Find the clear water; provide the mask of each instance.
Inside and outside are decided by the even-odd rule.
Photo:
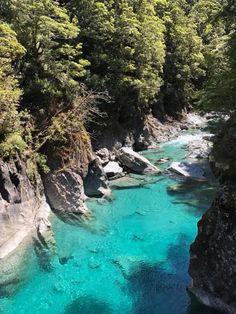
[[[186,291],[186,286],[191,282],[188,274],[189,246],[195,237],[197,230],[197,223],[201,216],[209,206],[214,195],[214,183],[191,185],[183,186],[179,193],[169,193],[167,187],[182,183],[164,174],[157,177],[145,177],[135,176],[135,180],[142,182],[145,178],[149,183],[141,187],[114,190],[112,201],[91,200],[87,203],[94,216],[93,220],[83,227],[67,225],[55,217],[53,226],[57,244],[57,253],[51,262],[53,268],[51,272],[43,271],[33,253],[28,265],[29,277],[12,297],[0,299],[0,312],[10,314],[42,313],[59,314],[73,314],[77,313],[94,314],[123,313],[146,314],[207,314],[212,312],[192,302]],[[160,150],[148,151],[143,154],[154,162],[161,157],[169,157],[173,160],[183,160],[185,155],[184,145],[193,138],[185,136],[177,140],[161,146]],[[58,261],[63,257],[69,258],[64,264]],[[161,167],[166,168],[166,164]]]

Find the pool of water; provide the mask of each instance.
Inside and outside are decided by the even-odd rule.
[[[42,269],[33,253],[29,259],[28,270],[30,274],[19,290],[11,297],[0,299],[0,313],[15,314],[37,313],[46,314],[73,314],[77,313],[90,314],[126,313],[143,314],[207,314],[212,312],[191,301],[186,289],[190,282],[188,274],[189,252],[189,246],[196,236],[197,228],[197,222],[209,206],[214,196],[215,186],[214,182],[186,184],[164,174],[156,176],[134,176],[128,179],[132,182],[145,182],[139,186],[135,184],[126,189],[122,186],[113,192],[112,200],[89,200],[88,205],[93,214],[93,219],[84,226],[75,226],[66,224],[55,217],[53,225],[57,246],[57,251],[51,262],[52,269],[48,272]],[[155,163],[160,157],[168,157],[172,160],[183,160],[186,153],[184,145],[198,135],[187,135],[161,146],[159,150],[149,151],[142,153]],[[167,168],[166,163],[162,168]]]

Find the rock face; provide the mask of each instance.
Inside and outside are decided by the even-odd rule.
[[[106,174],[101,164],[100,160],[97,158],[90,162],[89,166],[88,173],[84,180],[84,184],[85,194],[88,196],[95,197],[99,197],[104,196],[110,193],[110,191],[108,183],[108,179]]]
[[[142,121],[134,119],[130,123],[129,127],[122,125],[116,121],[108,121],[107,127],[99,127],[96,131],[96,139],[93,139],[93,147],[100,150],[100,148],[106,147],[111,151],[115,149],[117,150],[124,146],[130,147],[134,147],[135,150],[144,150],[150,148],[158,148],[158,143],[163,143],[178,135],[181,130],[202,126],[205,121],[205,119],[193,114],[188,114],[183,113],[179,121],[167,116],[160,115],[159,119],[150,113]]]
[[[198,224],[198,235],[190,250],[190,265],[189,272],[193,280],[190,290],[204,304],[227,313],[236,313],[236,211],[236,118],[235,114],[227,123],[225,130],[220,133],[215,141],[215,145],[211,157],[212,165],[215,173],[218,177],[220,182],[216,198],[211,207]]]
[[[155,166],[147,159],[136,152],[134,152],[131,148],[127,147],[123,147],[117,152],[117,157],[121,163],[123,165],[135,172],[138,173],[149,173],[153,172],[157,173],[161,171]]]
[[[4,162],[0,159],[0,226],[1,224],[0,233],[0,259],[5,257],[13,251],[29,234],[37,226],[38,222],[41,218],[47,219],[51,210],[45,200],[42,183],[38,178],[37,189],[33,186],[27,174],[25,163],[18,159],[19,160],[11,160],[8,162]]]
[[[0,297],[12,294],[18,287],[24,278],[23,277],[27,272],[25,269],[28,255],[27,244],[34,239],[39,241],[40,236],[43,240],[40,247],[44,248],[51,249],[48,236],[49,232],[51,240],[53,241],[53,236],[48,218],[50,214],[50,208],[45,199],[42,182],[39,177],[35,178],[35,185],[33,185],[27,173],[26,163],[19,159],[6,161],[0,160]],[[48,228],[42,227],[45,222]]]
[[[79,220],[90,215],[85,204],[85,200],[86,198],[84,192],[83,181],[80,175],[72,171],[68,170],[55,173],[51,173],[46,176],[44,180],[45,192],[49,203],[51,207],[61,218],[66,220],[71,219]]]

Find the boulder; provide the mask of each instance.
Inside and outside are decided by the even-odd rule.
[[[123,168],[120,167],[119,163],[114,161],[110,161],[104,168],[105,173],[106,173],[109,178],[114,177],[116,177],[123,174]]]
[[[185,177],[190,177],[199,179],[204,180],[206,180],[206,178],[204,170],[199,166],[195,164],[184,162],[173,162],[169,168],[167,169],[169,170]]]
[[[106,148],[102,148],[96,152],[96,155],[101,159],[102,163],[105,163],[109,161],[110,154],[108,149]]]
[[[110,189],[108,185],[108,179],[99,159],[97,157],[96,159],[89,163],[88,173],[84,180],[84,185],[85,193],[87,196],[96,197],[101,197],[105,195],[110,194]]]
[[[212,147],[213,144],[209,141],[208,140],[200,139],[201,140],[194,141],[189,144],[187,148],[190,153],[189,154],[187,157],[190,159],[206,159],[208,158],[211,151]]]
[[[123,147],[117,152],[117,157],[121,163],[121,164],[125,166],[131,170],[137,173],[149,173],[153,172],[157,173],[161,171],[147,159],[136,152],[134,152],[131,148],[127,147]]]
[[[51,207],[62,219],[65,218],[79,219],[90,216],[85,202],[86,197],[84,193],[83,181],[80,175],[72,171],[68,170],[55,173],[51,173],[45,176],[44,181],[45,193]]]

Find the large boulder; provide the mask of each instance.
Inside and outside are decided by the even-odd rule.
[[[101,164],[100,160],[97,158],[90,162],[89,166],[88,173],[84,180],[84,185],[85,193],[87,196],[96,197],[106,196],[106,195],[110,194],[110,189],[109,189],[107,176]]]
[[[82,219],[89,216],[89,212],[86,206],[85,201],[86,197],[84,191],[83,181],[80,175],[72,171],[68,170],[55,173],[51,173],[47,175],[44,179],[45,194],[52,209],[63,219],[81,220]]]
[[[206,180],[205,172],[201,166],[195,164],[184,162],[173,162],[168,169],[173,172],[185,177],[189,177],[204,180]]]
[[[136,152],[133,151],[132,148],[127,147],[123,147],[117,152],[117,157],[121,163],[121,164],[125,166],[134,172],[139,173],[150,173],[152,172],[157,173],[161,171],[155,166],[147,159]]]

